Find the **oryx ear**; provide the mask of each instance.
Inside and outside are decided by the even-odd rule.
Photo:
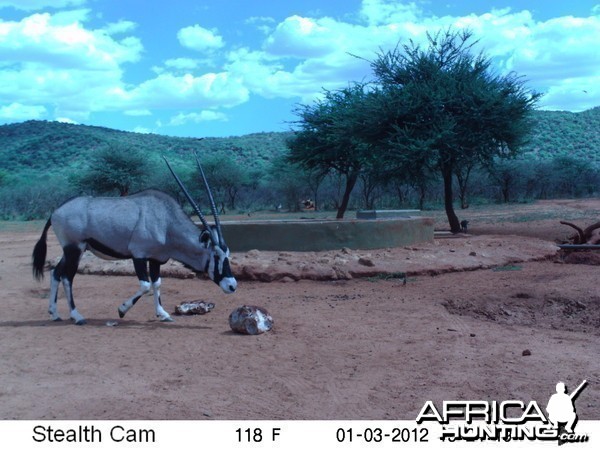
[[[199,239],[200,243],[207,245],[211,238],[210,233],[210,232],[206,230],[203,230],[200,235]]]

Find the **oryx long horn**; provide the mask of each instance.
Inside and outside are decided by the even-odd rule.
[[[215,224],[219,238],[221,244],[225,243],[224,242],[221,229],[219,217],[212,193],[206,177],[197,154],[198,153],[194,153],[199,170],[202,177],[203,183],[209,198],[210,207],[215,221]]]
[[[600,222],[597,222],[587,227],[583,230],[583,233],[585,238],[585,242],[588,242],[589,240],[592,236],[592,232],[597,229],[600,228]]]
[[[586,239],[586,238],[582,229],[574,224],[569,222],[564,221],[560,221],[560,223],[568,226],[573,228],[577,231],[579,239],[575,238],[574,243],[577,244],[581,244],[585,243]]]
[[[195,211],[206,230],[208,230],[212,241],[212,233],[210,233],[210,228],[208,223],[205,217],[185,187],[182,182],[172,168],[166,157],[163,156],[168,168],[175,179],[177,183]]]

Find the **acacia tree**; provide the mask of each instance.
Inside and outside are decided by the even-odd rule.
[[[496,157],[504,158],[516,155],[529,130],[528,117],[540,95],[527,90],[522,79],[511,73],[505,76],[494,75],[490,69],[491,61],[482,54],[474,55],[472,51],[474,44],[471,31],[447,31],[428,36],[428,47],[424,49],[413,43],[380,54],[371,64],[382,90],[395,107],[382,115],[381,126],[388,134],[387,143],[390,162],[400,166],[412,162],[440,173],[443,180],[445,209],[452,232],[460,232],[460,223],[453,206],[453,174],[477,163],[490,165]]]
[[[89,166],[83,173],[72,180],[76,186],[85,191],[90,191],[100,193],[109,193],[117,190],[120,196],[127,196],[132,189],[139,187],[144,179],[150,171],[150,164],[141,151],[118,144],[112,144],[105,148],[95,153],[90,162]]]
[[[310,105],[301,105],[296,112],[300,119],[297,123],[300,128],[287,144],[290,151],[289,158],[290,162],[299,164],[307,169],[326,173],[330,171],[336,172],[345,179],[342,197],[338,207],[336,218],[341,219],[348,207],[351,193],[355,186],[361,172],[368,164],[373,155],[373,144],[364,138],[366,123],[369,119],[367,114],[370,97],[377,93],[363,83],[355,83],[346,88],[335,91],[325,91],[324,98]]]
[[[215,195],[215,199],[222,199],[219,206],[222,213],[224,213],[226,208],[230,210],[236,209],[236,203],[242,189],[250,185],[251,179],[250,171],[242,165],[231,158],[224,154],[214,154],[202,160],[202,165],[207,178],[211,180],[211,189]],[[199,182],[199,176],[196,169],[191,175],[200,191],[198,195],[205,195],[204,189]]]

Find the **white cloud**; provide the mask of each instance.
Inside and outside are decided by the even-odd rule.
[[[600,17],[563,17],[541,21],[527,10],[491,10],[484,14],[439,17],[424,13],[419,3],[388,0],[363,0],[357,15],[342,20],[324,16],[304,17],[295,14],[278,22],[268,17],[250,17],[245,23],[266,33],[261,43],[249,48],[226,43],[218,30],[194,25],[180,29],[177,34],[183,54],[171,53],[169,58],[153,68],[155,75],[142,81],[125,75],[130,65],[141,62],[144,50],[141,40],[133,34],[137,29],[136,23],[124,19],[92,30],[92,10],[81,9],[29,14],[21,19],[0,21],[0,118],[66,118],[83,122],[96,111],[118,111],[130,116],[154,115],[156,110],[165,110],[163,117],[171,114],[170,126],[209,120],[227,120],[226,115],[218,110],[243,104],[253,95],[269,98],[287,98],[307,102],[321,94],[323,88],[336,89],[370,77],[371,71],[367,61],[353,57],[349,53],[373,60],[376,53],[412,39],[419,43],[426,43],[425,33],[453,27],[469,27],[481,41],[476,48],[493,57],[499,72],[515,71],[529,80],[528,86],[547,93],[540,104],[548,108],[583,109],[600,104],[600,92],[594,87],[600,84]],[[50,1],[19,0],[22,10],[35,10],[49,5]],[[53,5],[82,6],[86,1],[64,0]],[[185,57],[184,49],[197,50],[198,58]],[[0,0],[0,7],[18,3]]]
[[[548,92],[541,105],[552,103],[557,107],[580,109],[597,105],[600,101],[598,96],[584,94],[583,90],[590,92],[600,73],[600,48],[597,43],[600,32],[600,17],[562,17],[538,22],[528,10],[493,9],[486,13],[478,15],[436,17],[425,13],[417,3],[404,3],[393,0],[363,0],[358,22],[341,21],[326,17],[315,18],[292,16],[278,23],[266,39],[261,51],[243,49],[230,53],[226,69],[240,75],[253,93],[267,97],[300,97],[304,99],[319,93],[322,87],[333,88],[345,86],[350,81],[358,81],[369,77],[371,72],[368,63],[349,56],[349,52],[367,59],[374,59],[376,53],[413,40],[419,44],[426,45],[426,32],[435,33],[449,27],[470,29],[480,41],[474,51],[482,50],[495,61],[499,72],[515,71],[529,80],[528,86],[535,90]]]
[[[88,2],[85,0],[0,0],[0,8],[9,7],[25,11],[33,11],[48,8],[53,8],[58,9],[68,7],[80,6]]]
[[[501,72],[513,71],[526,78],[529,87],[546,94],[540,101],[540,107],[557,109],[581,110],[596,106],[600,103],[600,94],[595,87],[600,76],[600,48],[597,42],[600,35],[600,17],[594,16],[577,18],[569,16],[555,18],[544,21],[536,21],[529,11],[511,12],[505,10],[472,17],[469,21],[469,26],[481,40],[481,48],[493,58]]]
[[[199,123],[209,121],[227,121],[228,119],[225,113],[209,110],[204,110],[198,113],[194,112],[188,113],[180,113],[175,116],[171,118],[168,124],[170,126],[179,126],[190,123]]]
[[[343,36],[336,29],[323,23],[329,19],[314,20],[295,15],[287,18],[277,26],[275,30],[267,39],[265,43],[265,50],[271,54],[283,56],[291,56],[299,58],[306,58],[323,56],[331,53],[335,51],[340,37]],[[334,21],[330,24],[337,25]]]
[[[47,112],[45,107],[41,105],[26,105],[16,102],[0,107],[0,119],[4,120],[8,122],[44,118]]]
[[[194,25],[179,30],[177,36],[181,45],[184,47],[201,52],[212,51],[220,48],[225,45],[222,37],[216,34],[216,30],[209,30],[198,25]]]
[[[115,107],[125,105],[133,109],[145,109],[194,108],[232,107],[248,101],[249,90],[236,79],[226,72],[219,73],[207,73],[197,77],[189,73],[182,76],[177,76],[170,73],[163,73],[154,78],[141,83],[130,90],[116,89],[109,94]]]
[[[269,34],[273,31],[273,27],[276,22],[274,18],[270,17],[255,16],[248,18],[244,23],[250,25],[257,27],[256,28],[264,34]]]
[[[99,71],[116,70],[121,62],[134,62],[139,59],[142,49],[141,41],[134,37],[126,37],[119,41],[113,39],[101,30],[86,30],[81,23],[76,21],[68,24],[54,24],[52,16],[48,13],[30,15],[18,22],[12,21],[0,22],[0,60],[17,64],[39,63],[48,67],[52,66],[58,69],[86,69]]]
[[[137,24],[135,22],[123,20],[113,23],[107,24],[103,29],[107,34],[111,35],[129,33],[133,31],[133,30],[137,28]]]
[[[130,116],[134,116],[138,117],[143,116],[151,116],[152,114],[151,110],[145,109],[138,109],[134,110],[128,110],[124,111],[124,114]]]
[[[189,71],[197,68],[199,64],[199,60],[188,58],[176,58],[165,61],[165,67],[181,70],[185,70]]]
[[[117,41],[102,29],[94,30],[85,28],[83,23],[87,14],[84,9],[71,14],[61,13],[52,15],[48,13],[30,15],[18,21],[0,21],[0,59],[3,63],[0,73],[0,98],[7,102],[18,102],[39,105],[53,108],[54,117],[69,117],[84,121],[92,111],[101,111],[111,107],[110,92],[123,85],[121,64],[138,61],[143,50],[140,40],[129,35]]]
[[[136,126],[132,131],[136,133],[145,134],[151,134],[153,131],[145,127],[140,126]]]
[[[374,26],[387,25],[393,23],[404,23],[408,22],[413,23],[417,22],[421,14],[421,10],[414,2],[406,3],[395,0],[363,0],[360,12],[361,16],[365,19],[369,26]]]
[[[582,111],[594,106],[598,106],[600,102],[600,75],[589,78],[571,78],[563,80],[556,84],[549,87],[546,92],[541,103],[542,109],[564,109],[566,105],[570,111]]]
[[[75,124],[79,124],[76,121],[66,117],[58,117],[54,120],[61,123]]]

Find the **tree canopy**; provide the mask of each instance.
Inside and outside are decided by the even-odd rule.
[[[370,143],[364,137],[368,116],[370,99],[377,94],[362,83],[353,83],[346,88],[335,91],[325,91],[324,98],[311,105],[302,105],[296,112],[300,119],[297,123],[301,129],[287,142],[290,149],[289,160],[311,170],[320,170],[321,172],[334,171],[345,178],[345,187],[338,209],[337,218],[342,218],[347,208],[350,195],[358,179],[359,174],[373,161],[373,152]]]
[[[92,159],[88,168],[80,175],[75,177],[73,181],[83,191],[107,194],[117,190],[120,196],[125,196],[134,188],[141,184],[142,179],[150,172],[148,163],[141,152],[134,149],[125,148],[115,144],[108,148],[98,151]]]
[[[440,173],[444,184],[445,207],[451,230],[460,232],[460,224],[453,207],[453,176],[457,173],[465,175],[465,169],[474,164],[492,164],[495,159],[515,156],[524,142],[530,127],[529,114],[540,95],[526,89],[523,80],[513,73],[502,76],[492,73],[490,59],[481,54],[473,54],[472,32],[448,30],[428,37],[428,46],[424,49],[412,42],[380,54],[370,63],[376,79],[372,84],[356,83],[345,89],[325,93],[324,99],[299,109],[300,131],[290,141],[291,159],[308,167],[330,168],[345,174],[347,191],[353,187],[352,181],[364,170],[376,170],[383,178],[404,177],[420,181],[433,171]],[[343,216],[343,211],[338,210],[338,217]]]

